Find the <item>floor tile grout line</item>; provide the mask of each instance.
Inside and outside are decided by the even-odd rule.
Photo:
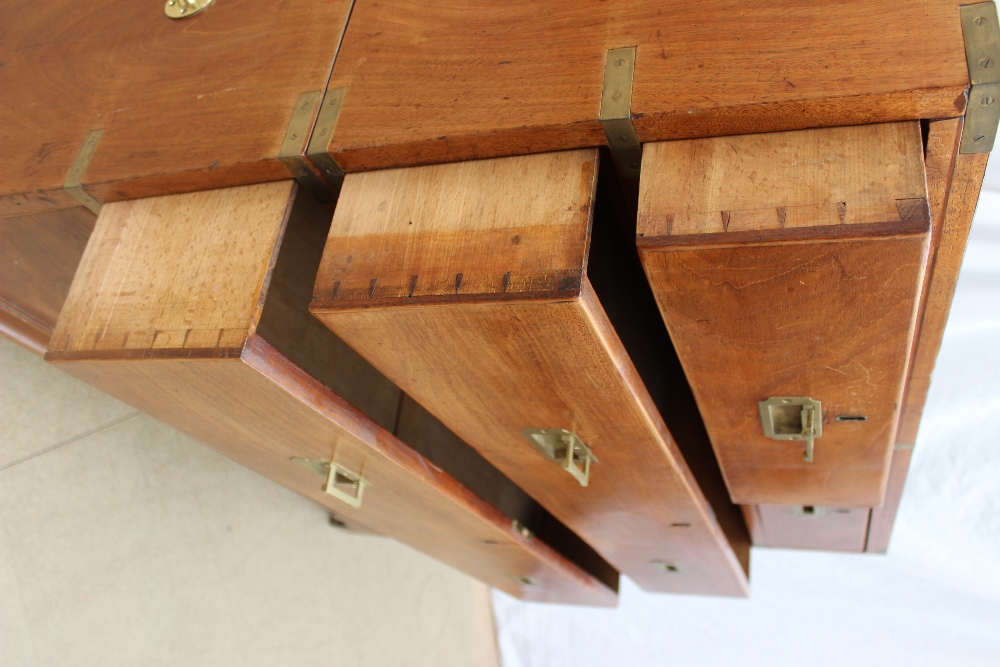
[[[0,466],[0,472],[7,470],[21,463],[25,462],[52,451],[120,424],[128,420],[144,414],[138,411],[136,411],[122,417],[96,427],[54,444],[42,450]]]

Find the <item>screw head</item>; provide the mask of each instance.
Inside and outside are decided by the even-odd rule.
[[[622,98],[622,94],[620,91],[616,91],[612,96],[612,99],[616,101],[620,100]]]
[[[993,59],[989,58],[985,58],[979,61],[979,66],[985,69],[988,69],[993,67],[995,63]]]
[[[983,106],[987,106],[993,104],[995,100],[995,98],[991,96],[985,96],[980,100],[980,104]]]
[[[616,61],[615,65],[620,67],[624,65],[626,61],[625,60],[625,59],[620,58]]]
[[[974,21],[975,25],[980,26],[984,25],[987,21],[988,20],[984,17],[978,17],[974,19]]]
[[[973,141],[977,143],[981,142],[985,140],[985,135],[979,135],[975,137],[974,136]]]

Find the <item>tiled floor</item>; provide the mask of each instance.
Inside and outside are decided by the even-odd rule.
[[[282,665],[344,667],[375,665],[494,666],[498,664],[487,587],[389,539],[349,534],[329,526],[323,510],[135,410],[72,379],[0,337],[0,663],[6,667],[113,665]]]

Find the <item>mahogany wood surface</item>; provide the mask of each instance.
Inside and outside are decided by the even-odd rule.
[[[895,440],[898,450],[894,450],[885,504],[872,510],[867,546],[869,552],[885,552],[888,547],[895,518],[901,499],[913,447],[916,442],[924,405],[931,382],[931,376],[940,346],[985,171],[988,154],[958,154],[962,130],[962,119],[928,122],[926,130],[925,161],[933,227],[931,248],[918,317],[917,332],[913,343],[909,373],[899,425]]]
[[[94,227],[95,215],[82,206],[0,219],[0,330],[40,355],[44,353],[88,239]]]
[[[954,0],[908,3],[877,0],[819,3],[788,0],[749,3],[737,0],[715,2],[644,0],[524,1],[489,3],[473,0],[434,4],[425,0],[357,0],[329,88],[347,88],[329,153],[347,172],[601,145],[606,142],[598,119],[607,50],[631,45],[637,48],[631,107],[632,121],[641,142],[829,126],[954,117],[964,114],[968,77],[958,6]]]
[[[742,506],[756,546],[779,548],[853,552],[864,552],[869,523],[870,510],[863,508],[841,508],[806,506],[758,505]]]
[[[317,279],[311,312],[619,569],[647,590],[682,593],[746,595],[745,546],[729,543],[609,320],[585,273],[597,167],[596,149],[347,175]],[[521,433],[528,427],[572,430],[591,447],[597,459],[585,488],[556,463],[545,459]],[[674,565],[680,572],[664,573],[655,563]]]
[[[659,143],[645,146],[637,231],[640,253],[659,306],[695,394],[734,502],[760,504],[870,507],[882,504],[926,253],[929,225],[919,126],[915,122]],[[804,442],[768,440],[762,431],[757,402],[773,396],[807,396],[823,402],[823,430],[813,463],[803,461]],[[836,421],[837,416],[865,416],[867,421]]]
[[[895,520],[901,501],[905,483],[912,457],[912,447],[894,449],[890,468],[890,472],[885,503],[880,507],[872,509],[868,529],[865,551],[884,554],[888,548]]]
[[[78,205],[61,190],[73,162],[90,129],[105,129],[83,180],[85,190],[102,202],[289,178],[288,171],[277,158],[294,106],[300,93],[324,90],[352,1],[228,0],[190,18],[175,21],[164,15],[163,3],[111,0],[97,12],[65,0],[42,3],[3,0],[0,30],[0,84],[3,99],[0,112],[0,217]]]
[[[521,532],[511,518],[479,496],[442,468],[392,435],[402,397],[398,389],[318,323],[310,330],[306,313],[289,314],[307,304],[322,245],[329,226],[329,214],[290,181],[105,205],[59,319],[47,359],[69,373],[166,422],[250,468],[323,505],[349,525],[358,524],[401,541],[513,595],[530,600],[613,606],[618,574],[584,546],[585,566],[577,565],[536,533]],[[358,509],[321,491],[326,478],[293,462],[292,458],[332,459],[368,482]],[[429,451],[420,423],[427,413],[408,412],[409,433]],[[505,479],[482,472],[473,461],[465,466],[471,479],[502,486]],[[522,495],[516,503],[532,516],[530,500]],[[310,373],[296,363],[295,358],[309,358]],[[569,545],[579,552],[579,539]],[[336,392],[319,378],[329,379]]]

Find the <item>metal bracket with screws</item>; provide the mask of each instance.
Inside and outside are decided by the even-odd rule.
[[[306,158],[320,170],[323,176],[334,191],[339,193],[345,174],[328,152],[330,142],[333,136],[342,106],[346,88],[343,87],[329,90],[325,93],[316,123],[306,149]]]
[[[95,214],[99,213],[102,204],[84,190],[82,186],[82,181],[103,133],[103,129],[93,129],[87,135],[68,173],[63,185],[64,191]]]
[[[641,167],[642,150],[631,119],[631,97],[636,54],[636,46],[608,50],[601,101],[600,120],[621,178],[625,181],[634,181],[638,179]]]
[[[322,91],[311,91],[299,95],[292,113],[278,157],[298,183],[313,193],[321,203],[332,203],[336,198],[336,194],[310,166],[304,156],[313,128],[313,122],[317,115],[317,108],[323,94]]]
[[[1000,121],[1000,45],[1000,28],[996,6],[993,1],[960,7],[960,14],[971,86],[960,148],[960,153],[988,153],[992,151]]]

